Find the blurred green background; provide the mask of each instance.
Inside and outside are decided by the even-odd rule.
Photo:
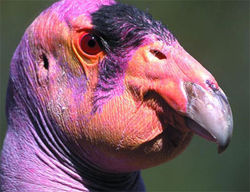
[[[143,10],[147,10],[157,19],[163,21],[174,34],[182,45],[188,52],[205,66],[215,77],[227,95],[232,107],[234,118],[234,134],[230,146],[223,154],[219,155],[217,153],[216,145],[208,142],[199,137],[195,136],[190,145],[185,152],[173,160],[160,166],[145,170],[142,172],[148,191],[249,191],[249,123],[249,37],[250,5],[249,1],[168,1],[138,0],[136,1],[122,1],[135,6]],[[5,114],[5,100],[6,88],[8,80],[9,66],[12,55],[22,36],[26,28],[42,10],[52,4],[53,1],[20,1],[0,0],[0,30],[1,34],[0,41],[0,118],[0,150],[1,148],[7,125]]]

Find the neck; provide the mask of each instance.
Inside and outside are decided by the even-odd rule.
[[[85,158],[74,153],[64,144],[69,142],[62,140],[63,136],[56,132],[56,128],[40,110],[31,110],[23,105],[20,105],[19,97],[12,94],[16,92],[11,90],[11,83],[10,83],[7,103],[11,104],[7,108],[8,124],[8,128],[1,156],[0,173],[0,184],[2,191],[9,191],[13,192],[18,191],[104,191],[145,191],[144,185],[139,172],[121,173],[109,173],[98,168]]]

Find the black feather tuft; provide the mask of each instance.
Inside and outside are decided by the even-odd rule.
[[[157,35],[160,39],[164,40],[167,44],[171,44],[175,39],[174,37],[161,22],[153,19],[151,15],[140,10],[132,6],[127,5],[119,3],[109,6],[103,6],[96,12],[92,13],[92,24],[94,25],[94,29],[98,36],[100,36],[103,41],[105,41],[106,48],[110,51],[112,51],[118,54],[123,53],[123,55],[131,49],[140,45],[146,35],[151,34]]]

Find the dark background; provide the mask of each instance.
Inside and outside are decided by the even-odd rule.
[[[139,0],[135,1],[122,1],[131,4],[143,10],[147,10],[157,19],[166,24],[186,50],[206,67],[215,77],[227,95],[231,104],[234,117],[234,134],[230,146],[223,154],[219,155],[217,153],[216,145],[208,142],[196,135],[190,145],[185,152],[172,161],[157,167],[145,170],[142,172],[148,191],[249,191],[249,98],[249,21],[250,5],[249,1],[168,1]],[[3,139],[6,131],[5,102],[6,88],[8,80],[9,64],[13,53],[21,38],[26,28],[41,11],[53,3],[53,1],[20,1],[0,0],[0,60],[0,150],[2,145]]]

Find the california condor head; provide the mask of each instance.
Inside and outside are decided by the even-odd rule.
[[[128,5],[110,3],[113,5],[105,5],[90,14],[89,18],[84,15],[78,22],[72,36],[72,48],[77,59],[77,65],[81,67],[87,82],[86,89],[86,94],[80,101],[79,91],[82,87],[74,87],[78,92],[75,97],[64,95],[64,99],[69,98],[68,107],[77,114],[77,119],[70,119],[66,124],[70,124],[69,134],[72,134],[72,127],[75,132],[74,139],[83,135],[84,141],[89,138],[91,148],[94,144],[100,155],[96,163],[109,170],[112,162],[112,171],[129,171],[153,166],[171,159],[181,152],[188,144],[194,132],[195,133],[218,144],[218,151],[223,152],[230,140],[232,132],[232,117],[231,110],[226,97],[211,74],[197,61],[183,49],[174,36],[161,22],[155,20],[148,14]],[[71,102],[71,98],[77,98],[76,106]],[[84,126],[75,125],[76,121]],[[58,95],[58,87],[55,94]],[[64,92],[68,94],[67,88]]]
[[[66,159],[71,159],[89,162],[96,167],[107,172],[117,173],[134,171],[158,165],[171,159],[183,151],[190,141],[194,133],[218,144],[218,151],[223,152],[229,144],[233,128],[232,114],[227,98],[212,75],[197,61],[183,49],[172,33],[159,21],[154,20],[151,15],[134,7],[108,0],[83,1],[77,0],[64,0],[56,3],[42,13],[30,26],[26,31],[21,42],[18,47],[12,61],[8,95],[7,110],[9,126],[9,130],[18,127],[16,120],[25,114],[25,118],[31,127],[31,132],[35,143],[41,142],[53,153],[65,153]]]

